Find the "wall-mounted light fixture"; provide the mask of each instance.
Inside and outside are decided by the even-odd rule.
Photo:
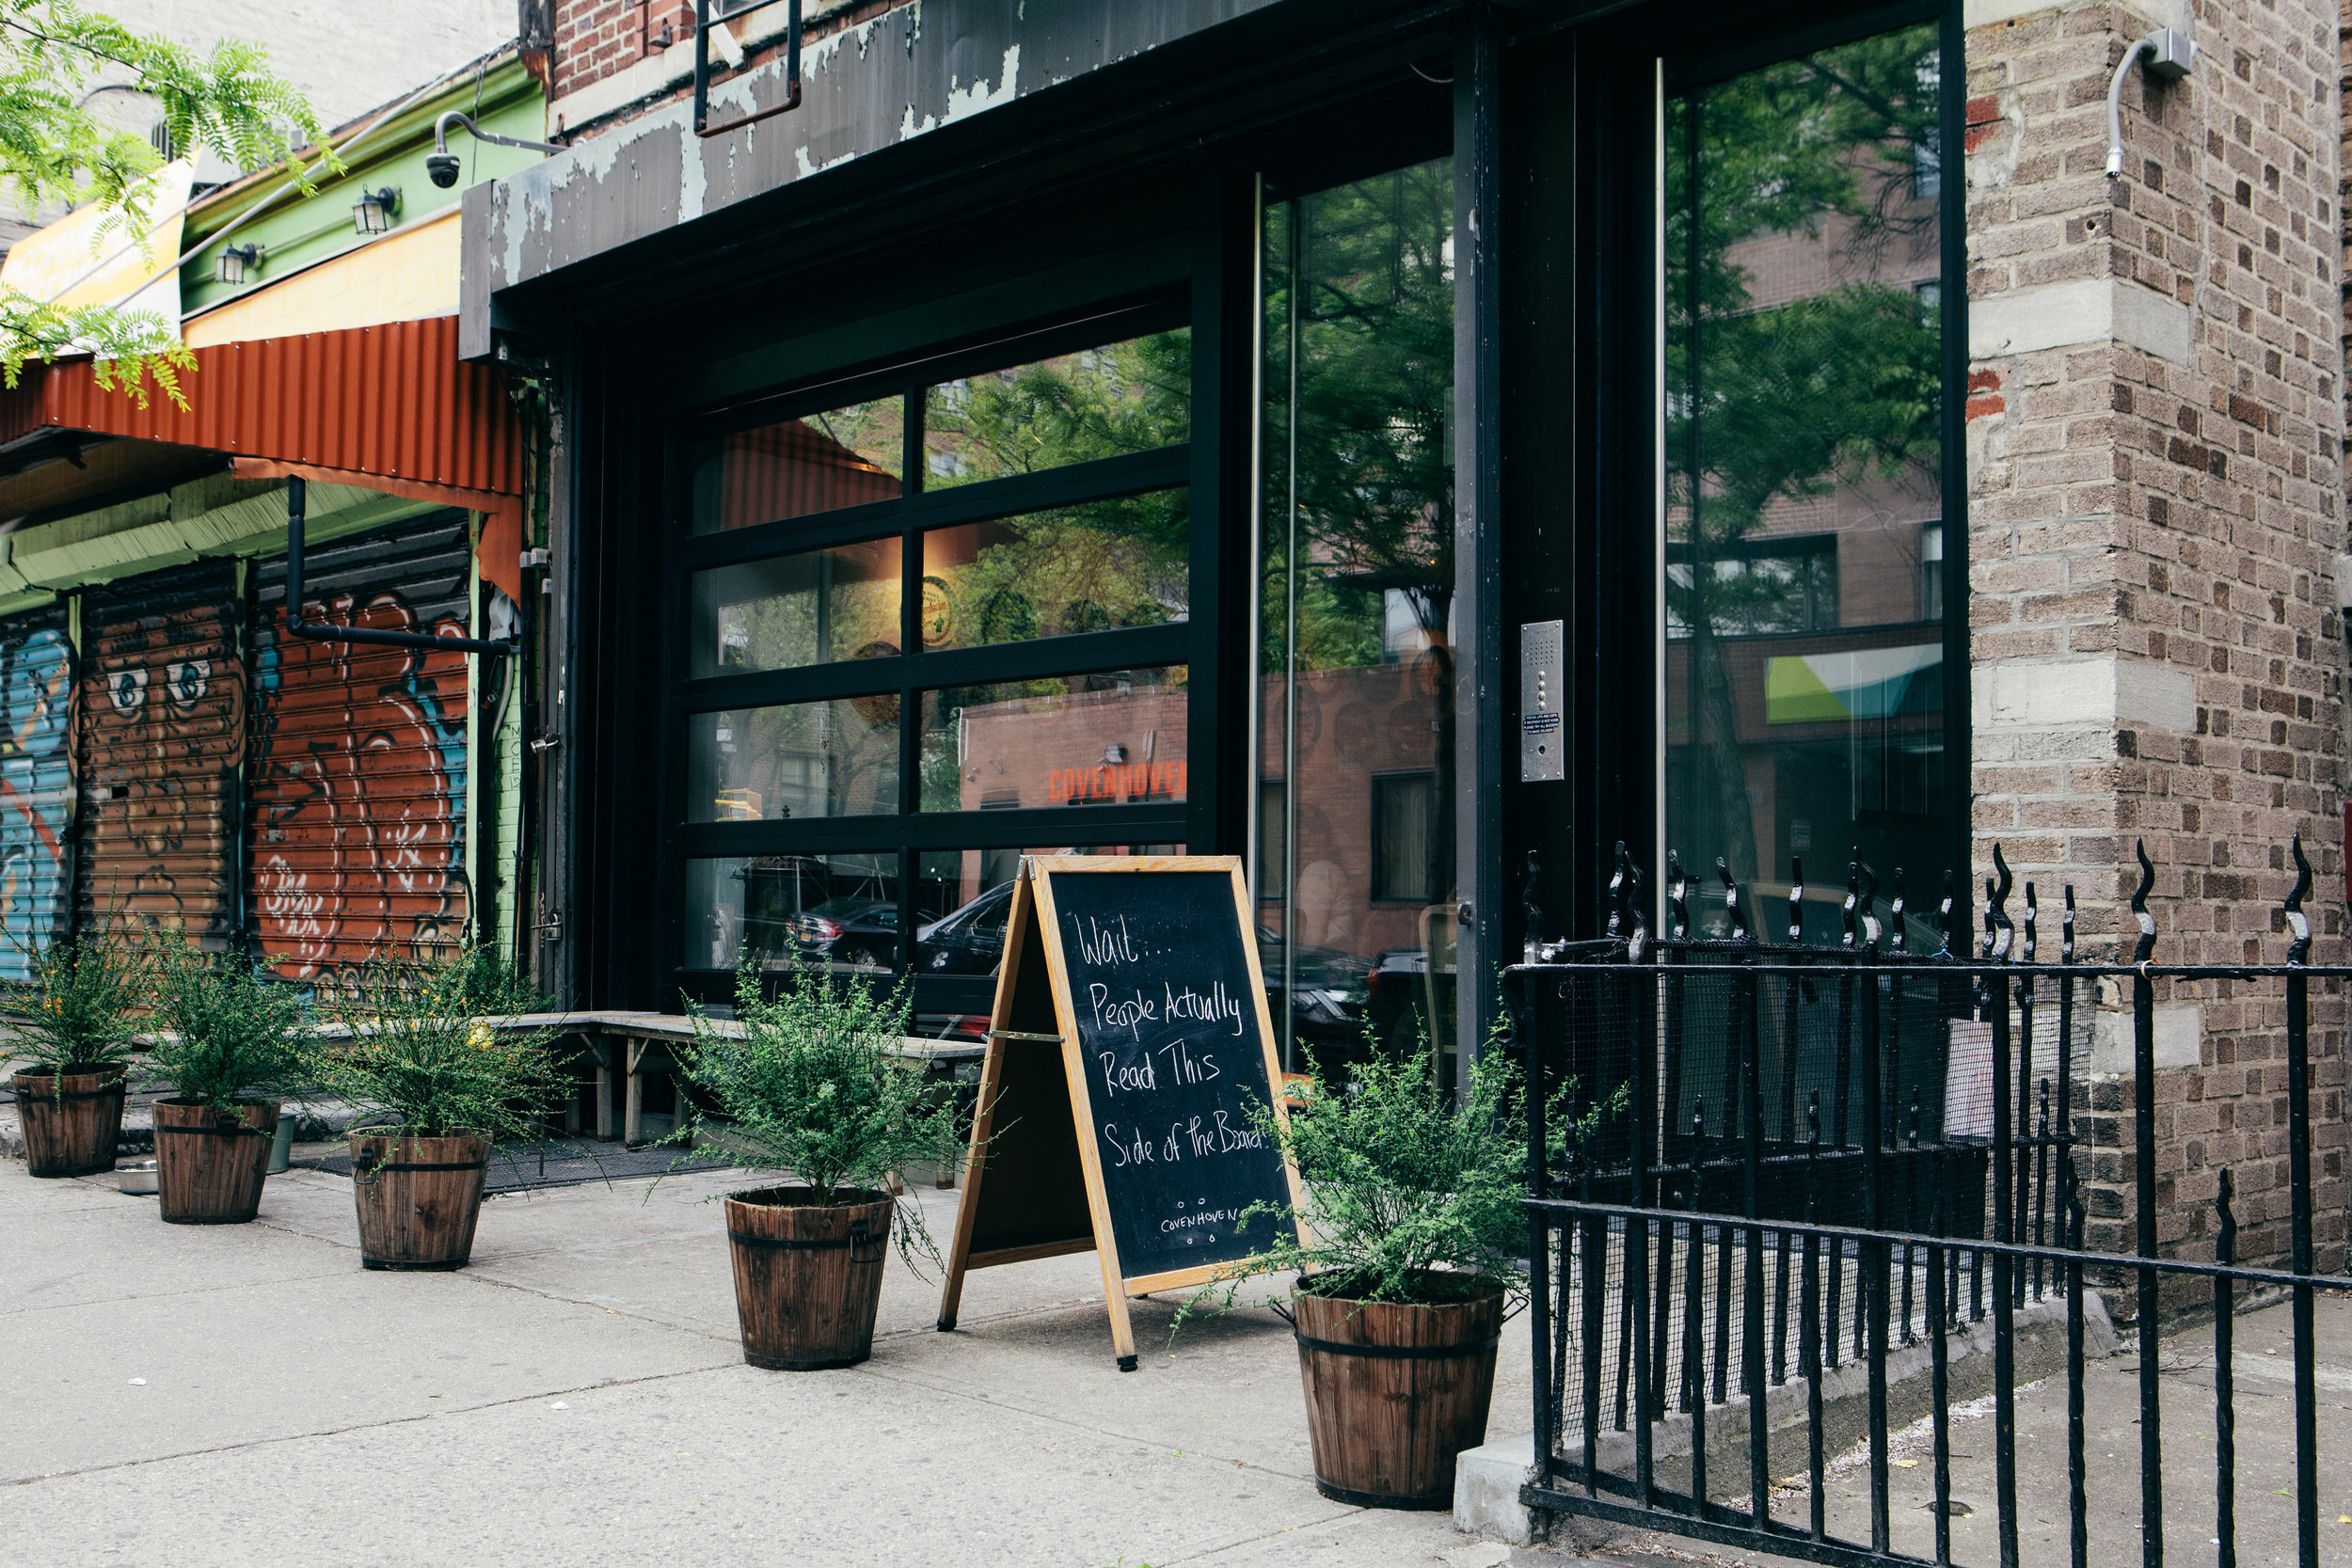
[[[397,188],[387,185],[378,189],[362,191],[353,208],[355,231],[362,235],[382,234],[391,228],[399,207],[401,193]]]
[[[242,245],[224,246],[216,261],[216,278],[222,284],[233,286],[245,283],[259,273],[262,253],[258,244],[248,243]]]

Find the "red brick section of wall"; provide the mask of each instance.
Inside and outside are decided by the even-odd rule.
[[[2282,958],[2288,838],[2298,832],[2318,869],[2319,959],[2342,962],[2343,667],[2332,564],[2343,539],[2339,156],[2343,129],[2336,11],[2306,0],[2209,0],[2195,19],[2203,58],[2178,85],[2126,82],[2124,177],[2105,178],[2104,92],[2124,44],[2160,20],[2107,4],[2072,6],[1968,32],[1970,335],[1979,348],[1968,399],[1975,834],[1980,863],[1996,840],[2050,908],[2061,881],[2080,889],[2089,950],[2116,952],[2139,838],[2155,861],[2159,960],[2220,964]],[[2281,1259],[2285,1249],[2284,1004],[2276,983],[2169,987],[2159,1001],[2202,1024],[2196,1063],[2160,1071],[2156,1110],[2163,1241],[2186,1258],[2210,1257],[2212,1204],[2224,1165],[2237,1181],[2241,1258]],[[2312,1001],[2319,1259],[2332,1268],[2345,1257],[2345,1008],[2330,986]],[[2088,1089],[2095,1159],[2091,1241],[2128,1249],[2131,1239],[2129,1014],[2108,1016],[2111,1046]],[[2087,320],[2107,299],[2114,325],[2070,333],[2058,305]]]
[[[692,0],[554,0],[552,21],[551,103],[691,37],[693,14]],[[803,0],[803,46],[904,4],[908,0],[881,0],[842,8],[827,4],[827,0]],[[782,50],[781,38],[750,53],[746,64],[756,64]],[[691,92],[691,83],[669,88],[655,103],[665,103]],[[753,14],[760,24],[783,15],[780,7]]]

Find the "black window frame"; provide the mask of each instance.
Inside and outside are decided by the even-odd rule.
[[[1217,657],[1224,515],[1215,481],[1223,356],[1210,338],[1218,299],[1197,274],[1189,280],[1122,300],[1075,303],[1050,319],[967,331],[953,347],[919,350],[861,373],[824,375],[672,420],[668,434],[660,548],[661,661],[657,696],[660,941],[663,991],[720,999],[731,990],[730,973],[686,962],[686,864],[693,860],[770,855],[896,854],[899,910],[897,973],[914,979],[918,1013],[985,1011],[993,980],[914,974],[914,931],[946,912],[917,911],[922,856],[932,851],[1012,849],[1049,845],[1216,843],[1210,779],[1199,764],[1216,751]],[[930,530],[1177,488],[1188,488],[1190,588],[1187,620],[957,649],[921,651],[922,535]],[[921,810],[922,697],[943,689],[1169,666],[1186,667],[1188,798],[1103,805]],[[950,381],[1177,328],[1192,329],[1190,432],[1185,442],[1042,470],[931,487],[925,445],[925,389]],[[866,816],[705,822],[687,821],[687,734],[693,715],[866,695],[896,695],[900,713],[898,811]],[[901,546],[900,655],[768,671],[693,677],[690,672],[693,577],[707,569],[882,538]],[[694,532],[693,464],[709,443],[733,433],[888,397],[903,398],[902,496],[730,530]]]

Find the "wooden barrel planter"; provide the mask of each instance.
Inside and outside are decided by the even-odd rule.
[[[351,1141],[354,1183],[363,1266],[370,1270],[446,1271],[464,1267],[469,1262],[482,1202],[491,1148],[487,1138],[461,1134],[433,1138],[355,1137]]]
[[[775,1187],[729,1195],[725,1203],[744,1357],[749,1365],[772,1370],[814,1370],[856,1365],[870,1356],[894,1204],[887,1195],[869,1191],[850,1194],[852,1201],[818,1206],[809,1187]]]
[[[42,1178],[67,1178],[113,1170],[124,1108],[126,1068],[109,1065],[68,1065],[60,1075],[15,1074],[12,1080],[30,1176]]]
[[[1299,1292],[1294,1295],[1295,1323],[1318,1490],[1329,1498],[1355,1506],[1434,1511],[1452,1507],[1455,1464],[1460,1451],[1482,1444],[1490,1406],[1503,1308],[1503,1293],[1500,1290],[1456,1305],[1428,1306],[1367,1302]]]
[[[153,1105],[161,1218],[167,1223],[193,1225],[238,1224],[251,1222],[257,1214],[280,1108],[276,1102],[241,1101],[232,1107],[217,1108],[181,1099],[167,1099]]]

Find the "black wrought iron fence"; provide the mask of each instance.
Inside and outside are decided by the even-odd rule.
[[[2017,920],[1997,850],[1974,950],[1947,879],[1934,920],[1924,923],[1859,863],[1851,868],[1836,945],[1806,942],[1802,867],[1792,877],[1786,942],[1759,940],[1740,886],[1722,876],[1720,933],[1693,935],[1689,880],[1670,863],[1663,939],[1648,932],[1641,874],[1620,851],[1604,940],[1532,945],[1503,989],[1536,1103],[1531,1131],[1542,1175],[1529,1208],[1534,1234],[1536,1476],[1529,1503],[1828,1563],[1953,1562],[1956,1521],[1979,1508],[1953,1497],[1955,1405],[1975,1397],[1992,1402],[1994,1500],[1990,1549],[2004,1565],[2058,1559],[2021,1548],[2017,1404],[2020,1383],[2064,1378],[2068,1555],[2073,1562],[2164,1560],[2167,1484],[2189,1467],[2164,1448],[2165,1402],[2153,1325],[2197,1299],[2214,1311],[2211,1540],[2220,1564],[2235,1563],[2238,1494],[2232,1310],[2253,1291],[2278,1291],[2293,1302],[2295,1531],[2301,1563],[2320,1563],[2314,1296],[2352,1283],[2314,1273],[2310,991],[2352,973],[2308,965],[2310,868],[2297,841],[2285,962],[2232,967],[2157,965],[2145,851],[2129,962],[2078,961],[2073,890],[2065,890],[2051,963],[2032,887]],[[2210,1224],[2167,1243],[2157,1153],[2156,986],[2224,981],[2283,1002],[2287,1268],[2237,1263],[2232,1172],[2221,1169]],[[2103,1291],[2130,1299],[2137,1332],[2137,1542],[2092,1544],[2088,1360],[2114,1343]],[[1890,1476],[1931,1465],[1925,1522],[1893,1518]],[[1833,1479],[1866,1503],[1850,1511],[1833,1500]],[[2101,1491],[2118,1468],[2101,1447]],[[2252,1155],[2267,1182],[2274,1154]]]

